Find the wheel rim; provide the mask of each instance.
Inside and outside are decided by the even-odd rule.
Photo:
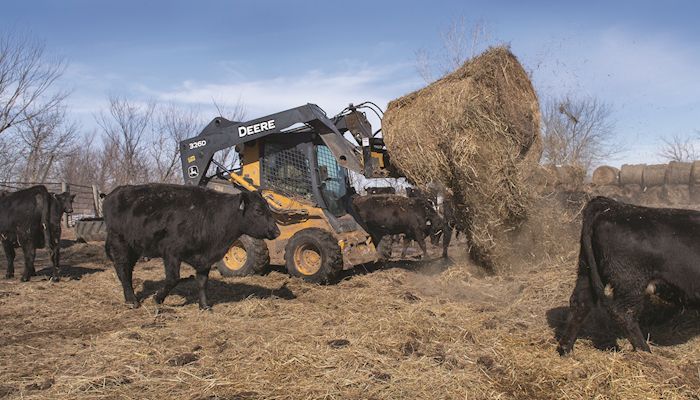
[[[243,267],[247,260],[247,255],[245,249],[240,241],[236,241],[231,247],[225,255],[223,259],[224,265],[229,269],[234,271],[239,270]]]
[[[294,262],[297,270],[304,275],[312,275],[316,273],[321,269],[322,259],[319,249],[315,246],[311,244],[305,244],[298,247],[297,248],[294,253]]]

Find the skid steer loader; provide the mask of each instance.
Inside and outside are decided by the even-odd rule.
[[[274,212],[281,234],[276,240],[260,240],[244,236],[233,245],[217,266],[223,276],[242,276],[263,272],[269,264],[286,266],[287,272],[311,282],[324,283],[331,281],[341,270],[377,260],[375,245],[353,216],[350,197],[354,192],[350,184],[348,169],[368,177],[397,177],[397,172],[391,168],[382,139],[374,134],[362,108],[377,112],[378,106],[368,102],[355,106],[351,105],[331,119],[318,105],[309,104],[244,122],[230,121],[220,117],[211,121],[198,136],[180,142],[182,168],[185,184],[206,185],[223,192],[260,191]],[[231,171],[214,158],[215,153],[233,146],[241,159],[239,167]]]

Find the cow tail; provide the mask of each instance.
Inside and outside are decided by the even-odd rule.
[[[584,214],[581,238],[581,250],[583,253],[586,265],[589,271],[589,280],[593,290],[593,292],[598,301],[604,297],[604,286],[601,278],[599,272],[594,252],[593,253],[592,243],[593,229],[596,218],[599,215],[598,210],[584,210]]]

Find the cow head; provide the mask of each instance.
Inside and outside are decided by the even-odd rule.
[[[241,224],[241,232],[254,238],[263,239],[274,239],[279,236],[280,232],[267,202],[258,191],[254,192],[242,192],[239,210],[242,214]]]
[[[68,214],[73,212],[73,202],[76,195],[74,194],[72,195],[68,192],[64,192],[62,193],[53,195],[58,202],[60,206],[61,211]]]

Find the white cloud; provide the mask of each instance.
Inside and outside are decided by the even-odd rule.
[[[371,101],[383,107],[391,100],[419,87],[421,83],[414,73],[411,65],[400,64],[389,66],[371,66],[357,67],[337,72],[314,70],[296,75],[274,77],[276,78],[221,83],[186,81],[172,90],[151,92],[160,101],[197,105],[210,105],[213,99],[219,102],[234,104],[240,101],[245,105],[248,116],[252,118],[309,103],[316,103],[329,113],[333,113],[339,111],[350,103],[359,103],[363,101]]]

